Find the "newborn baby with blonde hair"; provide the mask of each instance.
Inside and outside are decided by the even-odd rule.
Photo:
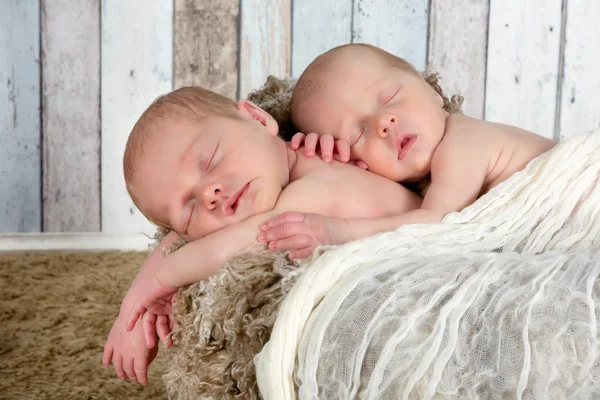
[[[128,141],[124,159],[124,171],[128,190],[135,203],[148,219],[173,231],[160,244],[142,268],[124,299],[119,316],[114,324],[105,347],[103,362],[106,367],[112,362],[118,375],[145,383],[146,371],[157,346],[156,334],[167,343],[172,296],[181,287],[209,278],[231,258],[242,253],[264,248],[257,240],[260,224],[280,213],[289,210],[316,212],[333,217],[372,218],[396,215],[419,207],[421,200],[418,196],[392,181],[360,169],[337,162],[327,163],[317,158],[308,158],[300,151],[293,150],[278,135],[278,124],[268,113],[247,100],[236,102],[200,87],[185,87],[162,96],[149,106],[135,126]],[[190,242],[166,257],[161,256],[161,249],[177,240],[179,236]],[[144,314],[147,347],[142,347],[143,339],[142,325],[137,319]]]
[[[424,199],[420,208],[390,217],[361,219],[324,217],[318,214],[301,212],[284,213],[265,224],[260,239],[274,250],[291,249],[294,257],[306,257],[319,245],[344,243],[385,231],[393,230],[407,224],[440,222],[447,214],[461,210],[526,166],[531,160],[554,147],[554,141],[517,127],[472,118],[459,113],[448,113],[442,97],[408,62],[377,47],[361,44],[352,44],[335,48],[318,57],[304,72],[299,79],[292,98],[292,117],[295,125],[303,132],[313,132],[306,137],[302,133],[291,140],[295,149],[303,140],[307,155],[312,156],[319,142],[324,159],[328,159],[333,149],[337,149],[341,160],[350,160],[376,174],[406,185],[431,180],[423,191]]]

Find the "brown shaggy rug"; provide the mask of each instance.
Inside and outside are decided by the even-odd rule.
[[[112,368],[106,370],[101,363],[102,351],[108,333],[118,313],[120,301],[147,254],[132,252],[80,252],[76,253],[54,252],[34,253],[0,253],[0,399],[167,399],[162,377],[165,364],[162,349],[150,368],[148,387],[127,381],[120,381]]]

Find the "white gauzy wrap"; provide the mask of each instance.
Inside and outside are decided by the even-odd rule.
[[[265,399],[389,399],[393,398],[414,399],[439,398],[447,399],[579,399],[600,398],[600,196],[600,131],[577,134],[541,156],[462,212],[450,214],[439,224],[403,226],[396,231],[369,237],[328,251],[309,265],[283,302],[268,343],[255,358],[259,387]]]

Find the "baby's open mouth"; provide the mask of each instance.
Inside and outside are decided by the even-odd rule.
[[[400,135],[396,140],[396,146],[398,153],[398,159],[401,160],[406,156],[416,141],[417,137],[416,135],[405,134],[407,135]]]
[[[229,216],[235,214],[238,208],[240,199],[245,193],[249,187],[249,183],[247,183],[239,190],[225,202],[224,207],[225,214]]]

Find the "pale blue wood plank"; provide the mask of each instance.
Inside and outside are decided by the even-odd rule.
[[[39,32],[40,28],[39,13],[39,5],[37,0],[4,0],[0,6],[0,199],[0,232],[36,232],[41,230],[40,135],[40,121]]]
[[[294,2],[293,6],[292,41],[292,76],[298,77],[304,70],[317,56],[334,47],[351,42],[352,6],[352,0],[303,0]]]
[[[419,70],[425,69],[426,63],[428,28],[428,2],[421,0],[354,0],[353,31],[352,41],[356,42],[372,44],[400,57],[412,64]]]

